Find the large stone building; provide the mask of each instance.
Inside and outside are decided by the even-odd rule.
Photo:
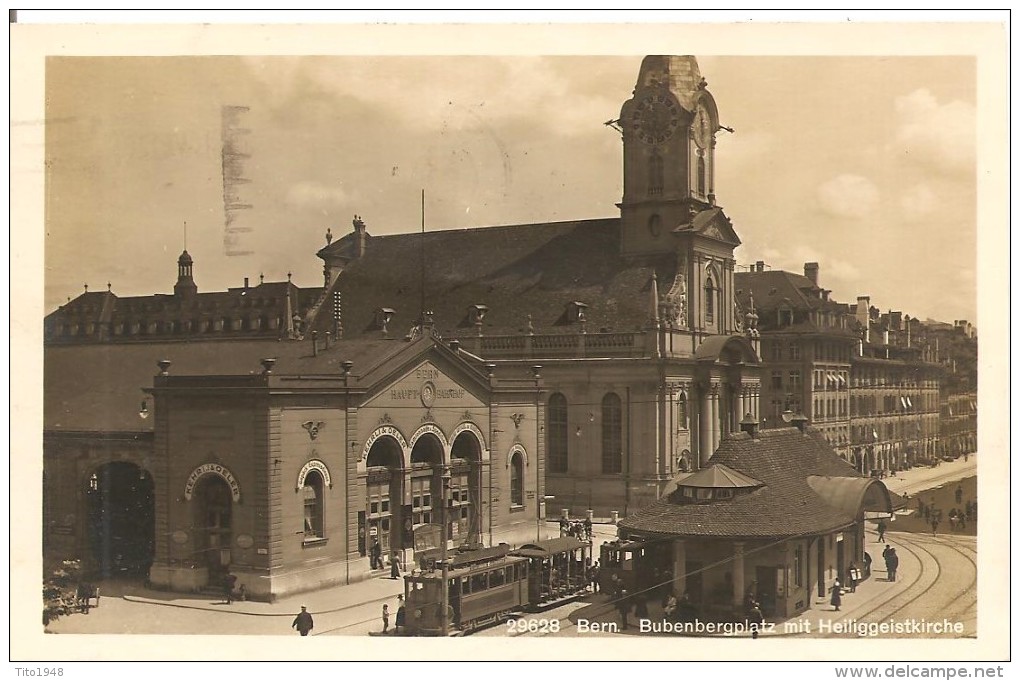
[[[718,110],[693,57],[652,56],[643,61],[632,97],[623,104],[617,125],[622,134],[624,191],[618,218],[375,236],[358,217],[352,231],[319,251],[335,317],[318,317],[316,331],[350,339],[414,333],[422,309],[432,309],[438,333],[502,371],[519,374],[536,361],[543,365],[548,388],[545,440],[548,491],[557,506],[579,514],[590,508],[599,514],[628,513],[655,500],[675,473],[704,466],[719,443],[749,413],[757,419],[760,382],[754,334],[736,308],[733,250],[741,242],[715,197],[715,134],[719,127]]]
[[[190,254],[181,254],[174,295],[123,299],[107,293],[86,293],[46,318],[44,486],[47,554],[82,556],[100,568],[148,570],[152,583],[176,589],[202,588],[229,567],[253,595],[269,597],[366,576],[371,542],[411,558],[417,529],[434,525],[440,498],[452,501],[450,534],[463,543],[521,542],[541,533],[546,502],[575,512],[630,513],[655,501],[678,472],[703,468],[721,442],[749,414],[757,420],[760,380],[754,315],[743,317],[735,304],[733,250],[741,242],[715,197],[717,108],[693,56],[645,58],[633,93],[615,123],[622,134],[624,189],[619,218],[373,236],[359,217],[353,231],[319,251],[326,273],[322,289],[298,289],[289,282],[198,294]]]

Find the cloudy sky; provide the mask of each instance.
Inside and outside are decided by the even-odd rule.
[[[615,216],[622,191],[622,140],[602,123],[615,118],[633,89],[642,56],[60,57],[47,60],[45,307],[49,311],[89,287],[128,296],[172,291],[187,221],[187,241],[200,291],[222,290],[264,273],[267,281],[284,280],[289,271],[303,287],[321,283],[321,262],[315,256],[329,227],[337,238],[350,230],[353,214],[361,214],[373,235],[413,231],[420,227],[420,190],[426,190],[426,223],[429,230]],[[820,281],[841,302],[869,294],[875,306],[939,320],[976,319],[976,59],[969,57],[742,57],[698,56],[699,64],[730,133],[719,133],[716,194],[743,241],[736,258],[741,266],[761,259],[773,268],[802,272],[804,261],[820,262]],[[226,248],[221,157],[222,106],[249,106],[242,119],[247,160],[241,198],[254,206],[234,223],[247,229]]]

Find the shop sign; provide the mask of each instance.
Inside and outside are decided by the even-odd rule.
[[[196,468],[188,477],[185,487],[185,499],[189,501],[191,500],[195,486],[200,478],[208,474],[214,474],[219,476],[226,482],[230,489],[232,498],[234,502],[240,502],[240,491],[239,484],[227,467],[220,464],[214,463],[206,463]]]

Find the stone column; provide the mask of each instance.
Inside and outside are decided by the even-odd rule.
[[[673,542],[673,593],[679,600],[686,590],[686,553],[685,540],[676,538]]]
[[[699,389],[699,431],[698,435],[699,451],[699,467],[703,467],[707,465],[708,460],[712,454],[711,437],[712,428],[711,423],[711,398],[708,389]]]
[[[738,610],[742,608],[743,604],[744,590],[744,542],[734,542],[733,581],[733,604]]]
[[[714,384],[710,391],[710,397],[711,439],[710,456],[717,448],[720,441],[720,427],[719,386]]]

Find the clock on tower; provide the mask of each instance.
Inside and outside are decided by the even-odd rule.
[[[622,221],[621,247],[625,253],[637,254],[670,251],[674,246],[669,234],[679,226],[690,222],[691,216],[714,205],[714,152],[715,132],[719,126],[716,106],[693,56],[649,56],[643,60],[632,99],[623,104],[620,118],[624,147],[624,196],[620,205]]]

